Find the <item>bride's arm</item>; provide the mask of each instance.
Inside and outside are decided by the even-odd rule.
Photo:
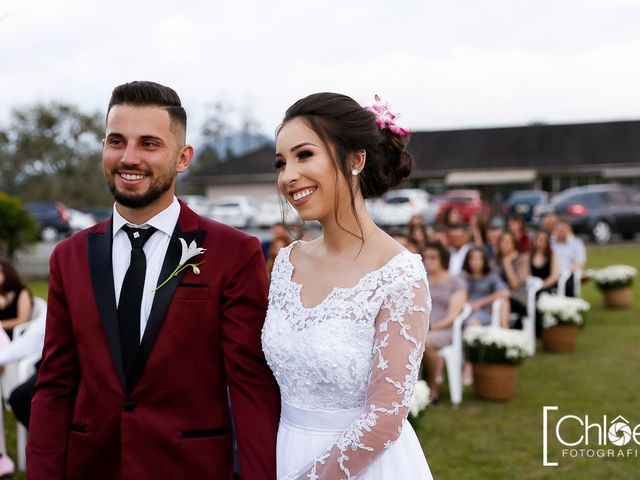
[[[407,414],[424,349],[424,341],[428,327],[430,304],[429,293],[423,270],[419,274],[417,270],[410,275],[402,276],[388,292],[376,320],[376,330],[371,371],[365,410],[361,417],[350,425],[330,448],[299,471],[285,476],[282,480],[304,479],[321,480],[353,479],[362,474],[399,436]]]

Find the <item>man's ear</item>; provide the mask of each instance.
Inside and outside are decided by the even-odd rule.
[[[180,149],[178,153],[178,157],[177,161],[176,170],[179,173],[186,171],[190,164],[193,158],[194,154],[194,148],[190,145],[183,145]]]

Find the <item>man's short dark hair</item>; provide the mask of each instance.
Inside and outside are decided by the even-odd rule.
[[[167,110],[172,124],[177,124],[186,134],[187,121],[187,117],[178,95],[173,89],[154,82],[146,81],[134,81],[132,82],[123,84],[114,88],[108,105],[107,116],[113,106],[117,105],[148,106],[156,106]]]

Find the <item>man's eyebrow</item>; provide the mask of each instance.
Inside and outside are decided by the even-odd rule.
[[[107,134],[106,138],[112,138],[116,137],[119,138],[123,138],[123,135],[119,133],[115,132],[114,132]]]
[[[163,138],[157,136],[151,135],[142,135],[140,138],[141,141],[150,141],[148,140],[164,143],[166,143]]]
[[[318,146],[310,142],[303,142],[291,148],[290,151],[293,152],[305,146],[310,145],[315,147],[319,147]]]

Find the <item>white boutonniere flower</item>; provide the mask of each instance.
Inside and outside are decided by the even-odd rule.
[[[191,242],[188,246],[186,242],[183,238],[179,238],[182,247],[181,258],[179,264],[169,276],[153,290],[155,292],[169,282],[172,278],[177,276],[182,271],[190,266],[195,274],[200,274],[200,270],[198,267],[206,261],[204,261],[197,263],[186,263],[191,259],[205,252],[206,249],[197,246],[195,240]]]

